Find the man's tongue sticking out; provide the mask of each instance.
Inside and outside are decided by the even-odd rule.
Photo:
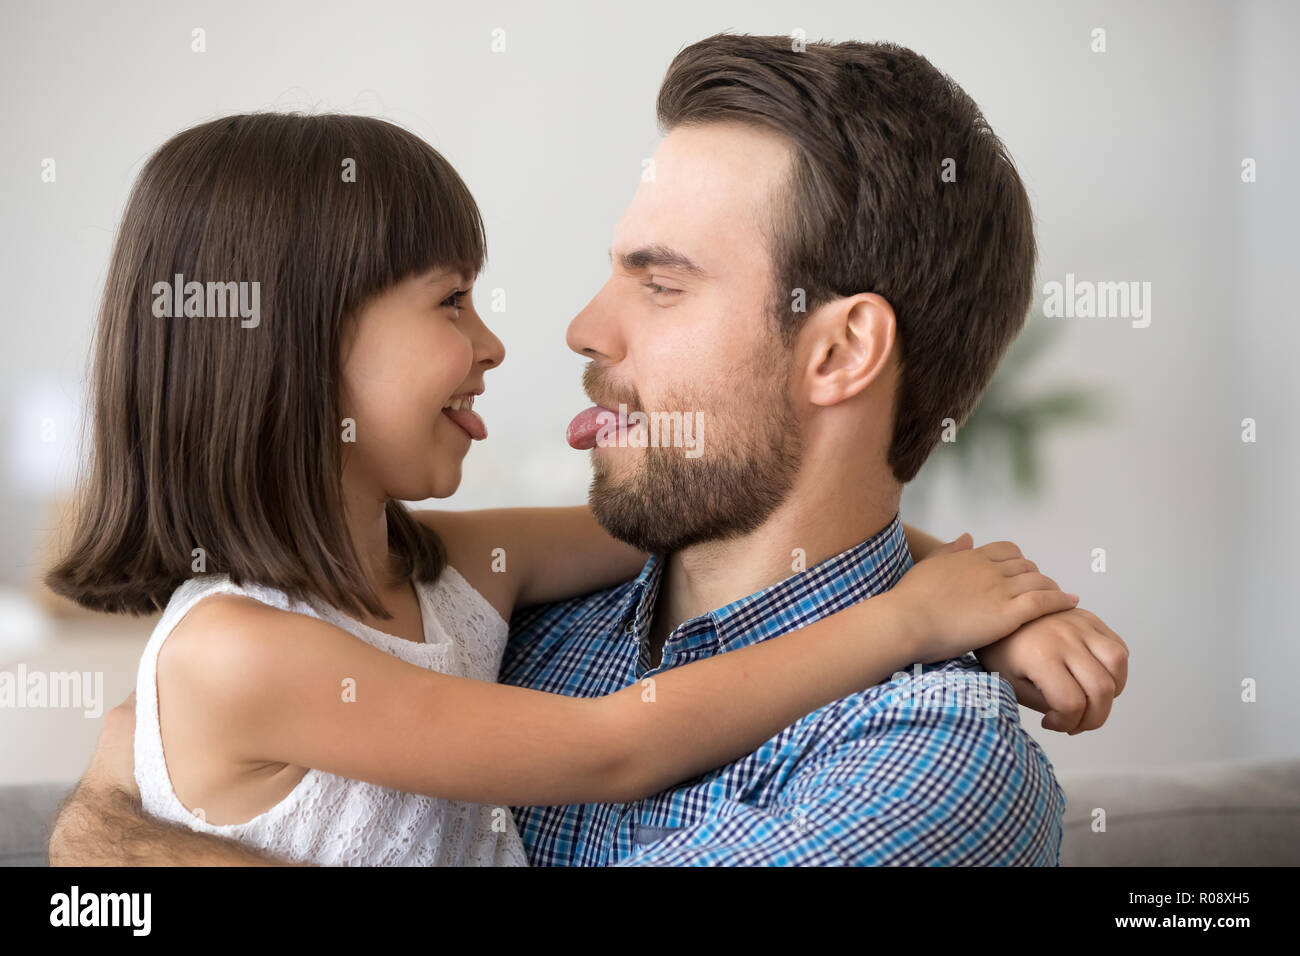
[[[588,450],[595,447],[601,430],[614,428],[623,429],[627,428],[627,420],[622,413],[603,406],[592,406],[577,414],[567,427],[566,438],[571,447],[578,450]]]

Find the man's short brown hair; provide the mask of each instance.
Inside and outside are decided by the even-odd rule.
[[[1013,162],[974,101],[952,80],[915,52],[891,43],[797,43],[790,38],[720,34],[686,47],[672,62],[658,94],[658,118],[663,130],[715,122],[743,122],[779,131],[795,146],[790,182],[771,225],[776,280],[772,311],[784,343],[791,344],[806,314],[791,310],[793,290],[802,289],[807,311],[837,297],[872,291],[888,300],[896,313],[901,372],[889,464],[899,481],[911,481],[938,441],[945,417],[964,422],[1023,323],[1032,300],[1036,252],[1031,204]]]

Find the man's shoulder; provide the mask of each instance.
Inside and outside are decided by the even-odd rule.
[[[972,653],[961,657],[928,664],[918,664],[892,675],[890,679],[840,700],[804,719],[813,723],[818,736],[856,746],[894,741],[907,746],[919,745],[929,738],[936,744],[971,744],[962,748],[962,757],[970,756],[976,742],[983,748],[1021,749],[1051,770],[1045,754],[1021,724],[1018,704],[1010,683],[999,675],[986,672]]]
[[[1059,827],[1065,800],[1049,758],[1020,722],[1019,707],[1008,680],[985,671],[972,653],[962,657],[899,671],[889,680],[842,699],[803,719],[798,726],[804,739],[795,743],[801,764],[823,767],[849,786],[902,786],[904,781],[931,780],[934,793],[972,794],[996,813],[1015,803],[1038,808],[1032,814],[1047,831]]]
[[[608,652],[609,642],[620,622],[619,616],[635,584],[634,580],[583,596],[517,609],[509,620],[509,634],[499,673],[499,681],[554,692],[572,693],[575,679],[592,688],[603,685],[613,668]]]
[[[967,719],[1003,717],[1019,726],[1018,705],[1010,683],[998,675],[985,671],[974,654],[969,653],[960,657],[926,664],[917,663],[904,670],[896,672],[886,681],[853,695],[854,703],[874,714],[897,714],[915,710],[940,709],[950,711],[953,716]]]
[[[917,663],[894,673],[886,680],[836,701],[802,719],[798,724],[833,725],[854,728],[854,737],[871,732],[883,724],[894,723],[901,718],[942,709],[953,719],[968,720],[1001,716],[1018,722],[1018,706],[1009,682],[984,670],[972,653],[961,657],[930,663]]]
[[[861,850],[864,862],[966,862],[978,865],[1058,865],[1065,800],[1049,759],[1020,723],[1018,708],[1008,682],[983,670],[973,655],[898,672],[888,681],[833,703],[796,724],[784,756],[795,764],[783,775],[787,782],[773,796],[778,804],[821,792],[835,808],[845,832],[868,834],[845,842],[843,851],[853,857]],[[889,821],[906,821],[910,839],[900,839]]]

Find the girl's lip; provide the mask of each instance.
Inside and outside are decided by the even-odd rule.
[[[463,402],[468,401],[472,409],[474,399],[484,393],[481,389],[477,391],[470,391],[453,394],[447,398],[443,406],[444,410],[453,402]]]

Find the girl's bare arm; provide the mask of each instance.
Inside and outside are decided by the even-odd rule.
[[[637,799],[749,753],[784,727],[821,706],[877,683],[934,650],[928,631],[954,630],[952,639],[967,647],[968,627],[912,612],[937,604],[924,592],[920,601],[904,602],[902,586],[784,636],[673,669],[604,697],[578,698],[447,676],[407,664],[318,619],[273,609],[250,599],[223,595],[202,600],[169,637],[170,651],[159,663],[159,701],[173,693],[193,713],[203,714],[204,747],[234,762],[273,761],[303,766],[406,791],[467,801],[505,805],[621,802]],[[1020,597],[984,597],[992,588],[976,575],[964,606],[985,609],[980,616],[954,612],[948,621],[983,620],[991,634],[968,646],[983,644],[1044,613],[1073,605],[1028,583]],[[926,568],[929,579],[939,580],[943,565]]]
[[[649,555],[611,537],[597,522],[588,505],[568,507],[491,509],[467,511],[418,511],[414,517],[435,529],[446,545],[454,565],[508,619],[515,608],[582,595],[627,581],[640,571]],[[944,542],[904,522],[907,543],[914,560],[920,561]]]

